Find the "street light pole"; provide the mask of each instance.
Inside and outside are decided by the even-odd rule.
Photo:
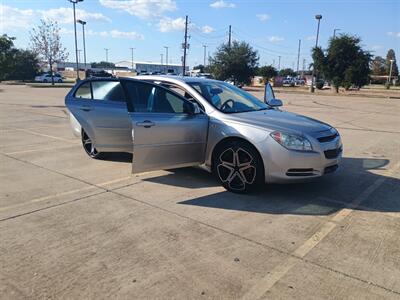
[[[164,47],[166,50],[166,66],[168,66],[168,51],[169,47],[168,46],[164,46]]]
[[[75,46],[76,59],[76,63],[77,81],[79,81],[80,80],[79,75],[79,71],[78,54],[77,37],[76,20],[76,14],[75,5],[79,2],[83,2],[83,0],[67,0],[73,4],[73,8],[74,26]]]
[[[316,40],[315,48],[317,48],[318,44],[319,35],[320,23],[321,18],[322,20],[322,15],[316,15],[315,17],[318,21],[317,33]],[[315,66],[315,61],[314,61],[312,73],[312,78],[310,92],[313,93],[315,92],[314,85]]]
[[[133,58],[134,58],[133,54],[133,50],[137,48],[130,47],[131,53],[131,65],[132,71],[133,73],[134,66],[134,62]]]
[[[106,62],[108,62],[108,51],[111,49],[107,48],[104,48],[104,49],[106,53]]]
[[[206,53],[207,45],[203,45],[204,50],[204,54],[203,61],[204,59],[203,63],[203,66],[206,67]]]
[[[336,31],[340,31],[342,29],[334,29],[333,34],[333,38],[337,37],[336,36]]]
[[[86,54],[85,37],[85,26],[87,22],[82,20],[78,20],[76,21],[82,25],[83,39],[83,44],[84,60],[84,66],[85,72],[87,68],[86,65]]]
[[[388,85],[390,86],[391,82],[392,72],[393,64],[394,60],[392,58],[390,61],[390,69],[388,81]]]
[[[160,54],[161,60],[161,67],[163,64],[163,54],[162,53]]]

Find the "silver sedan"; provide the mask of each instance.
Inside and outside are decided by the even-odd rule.
[[[133,152],[133,173],[163,169],[202,165],[215,174],[222,185],[228,190],[234,192],[246,192],[263,183],[294,181],[302,181],[322,176],[335,171],[338,167],[342,154],[342,143],[338,131],[328,124],[303,116],[281,110],[282,102],[275,98],[272,88],[268,83],[265,89],[264,103],[243,90],[224,82],[209,79],[171,76],[139,76],[134,79],[129,78],[109,79],[92,79],[81,81],[66,96],[65,102],[70,112],[70,120],[75,134],[81,137],[84,149],[91,158],[101,158],[108,152]]]

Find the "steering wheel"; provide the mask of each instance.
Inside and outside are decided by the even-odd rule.
[[[227,109],[231,109],[233,108],[235,103],[234,100],[230,99],[226,100],[221,106],[221,110],[224,111]],[[230,103],[233,105],[228,105],[228,103]]]

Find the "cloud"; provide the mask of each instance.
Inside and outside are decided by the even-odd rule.
[[[227,2],[223,0],[219,0],[210,4],[210,7],[217,9],[226,8],[234,8],[237,6],[233,3]]]
[[[185,19],[180,17],[181,18],[172,19],[168,17],[165,17],[161,19],[158,25],[159,27],[159,31],[163,32],[178,31],[183,30],[185,27]]]
[[[378,50],[383,48],[383,46],[381,45],[374,45],[370,48],[373,50]]]
[[[133,31],[127,32],[114,29],[109,31],[94,31],[90,29],[86,31],[86,35],[91,36],[98,36],[108,38],[118,38],[136,40],[143,40],[144,36],[143,35]],[[61,28],[60,30],[60,34],[63,34],[70,35],[74,34],[74,30],[65,28]]]
[[[6,31],[24,28],[25,29],[31,26],[31,23],[34,16],[34,10],[30,9],[25,9],[27,10],[15,8],[1,4],[0,5],[0,12],[1,17],[0,26],[0,32],[5,33]]]
[[[268,20],[270,19],[270,15],[266,14],[257,14],[256,16],[259,20],[263,22]]]
[[[73,23],[73,9],[69,7],[60,7],[56,8],[47,10],[39,10],[43,18],[46,19],[56,20],[58,23],[63,24]],[[111,22],[111,19],[107,17],[100,13],[94,13],[81,9],[76,9],[76,18],[81,19],[85,21]]]
[[[400,38],[400,32],[387,32],[388,35],[391,36],[397,37]]]
[[[316,36],[314,35],[306,37],[306,40],[311,41],[315,41],[316,40]]]
[[[208,34],[214,31],[214,28],[208,25],[206,25],[201,28],[202,32]]]
[[[284,40],[284,38],[282,37],[276,36],[272,36],[268,38],[269,42],[274,43],[278,43]]]
[[[137,33],[133,31],[129,32],[125,32],[117,30],[111,30],[109,33],[109,35],[113,38],[123,38],[137,40],[143,40],[144,38],[145,37],[141,34]]]
[[[139,18],[144,19],[148,19],[160,17],[166,12],[173,11],[177,9],[176,2],[172,0],[99,0],[100,4],[108,8],[124,11]]]

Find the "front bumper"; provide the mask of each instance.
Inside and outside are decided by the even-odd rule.
[[[268,140],[262,154],[264,163],[265,173],[265,180],[267,183],[290,182],[301,182],[320,177],[335,172],[339,167],[343,151],[340,136],[338,138],[328,143],[324,143],[312,142],[314,151],[312,152],[305,152],[288,150],[280,145],[275,141],[271,139]]]

